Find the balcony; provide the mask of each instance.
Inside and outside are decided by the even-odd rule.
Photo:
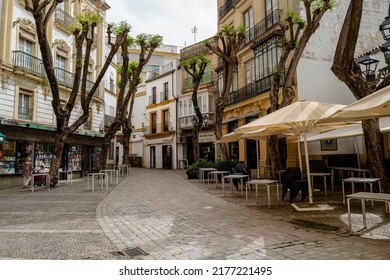
[[[169,97],[168,91],[162,91],[164,92],[160,92],[160,102],[161,102],[165,101],[169,99],[168,97]]]
[[[171,123],[161,123],[150,126],[145,126],[144,129],[144,134],[146,137],[149,136],[157,134],[174,132],[175,130]]]
[[[115,117],[107,114],[105,114],[104,117],[104,123],[105,127],[110,127],[111,125],[114,121]]]
[[[158,104],[157,103],[157,99],[156,94],[152,94],[154,95],[149,96],[149,101],[148,105]]]
[[[73,87],[74,77],[74,73],[72,73],[66,70],[61,68],[55,67],[54,69],[55,75],[57,79],[58,83],[64,86],[71,88]],[[91,89],[94,83],[88,80],[87,80],[86,84],[86,88],[87,92]],[[99,96],[99,90],[97,89],[94,94],[95,97]]]
[[[200,85],[203,85],[214,82],[213,81],[213,78],[211,70],[210,72],[204,73],[204,74],[201,81]],[[191,77],[187,77],[189,78],[183,79],[183,83],[182,88],[185,89],[192,88],[193,86],[193,78]]]
[[[187,116],[180,116],[179,119],[179,128],[184,130],[188,129],[192,129],[194,124],[193,123],[195,120],[195,114]],[[204,126],[208,127],[213,125],[214,123],[214,114],[212,113],[202,113],[204,120]]]
[[[220,19],[226,15],[230,10],[234,8],[234,6],[241,0],[226,0],[226,3],[220,8],[219,9],[219,19]]]
[[[18,68],[28,73],[33,74],[40,76],[44,76],[45,72],[42,60],[29,54],[22,51],[13,51],[12,54],[12,61],[13,67]]]
[[[230,93],[229,92],[228,101],[228,105],[232,105],[246,100],[259,95],[263,93],[267,92],[271,89],[271,85],[273,77],[273,75],[270,75],[266,77],[237,90]]]
[[[70,15],[61,9],[57,8],[55,11],[55,22],[57,22],[67,27],[72,26],[70,25],[74,24],[74,18]]]
[[[247,35],[244,41],[240,47],[242,48],[259,38],[269,30],[273,27],[282,23],[282,17],[283,11],[279,9],[268,15],[261,21],[252,28],[247,32]]]
[[[32,120],[33,118],[33,110],[32,108],[19,106],[18,109],[18,117],[19,119]]]

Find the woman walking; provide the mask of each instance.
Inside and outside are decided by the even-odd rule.
[[[32,171],[37,171],[33,168],[31,160],[32,161],[31,157],[26,157],[25,162],[24,160],[22,168],[23,184],[23,188],[28,188],[28,185],[32,177]]]

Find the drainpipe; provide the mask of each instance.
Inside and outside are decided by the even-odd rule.
[[[175,96],[174,88],[174,80],[175,82],[174,76],[179,69],[179,67],[177,64],[176,67],[172,73],[171,77],[172,81],[171,83],[172,91],[172,96],[174,97],[175,101],[175,129],[176,127],[175,136],[175,146],[176,164],[176,169],[179,169],[178,149],[177,136],[178,127],[177,126],[178,121],[177,121],[178,103],[178,98],[179,97]],[[175,62],[177,61],[178,60],[174,61]],[[174,63],[174,64],[175,65],[176,63]]]

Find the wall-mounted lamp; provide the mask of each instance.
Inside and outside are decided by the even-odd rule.
[[[20,19],[15,20],[17,21],[13,21],[12,25],[13,29],[20,21]]]

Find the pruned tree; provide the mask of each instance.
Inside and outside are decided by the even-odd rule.
[[[34,18],[37,31],[37,35],[44,66],[51,91],[52,97],[52,106],[56,119],[56,137],[54,142],[53,155],[49,172],[51,180],[50,187],[56,187],[58,184],[58,171],[60,166],[63,149],[69,135],[77,130],[81,125],[87,121],[89,114],[89,109],[92,98],[98,88],[101,81],[119,47],[126,38],[129,31],[127,28],[123,28],[121,33],[118,33],[114,43],[111,35],[111,27],[109,26],[107,31],[108,37],[108,43],[111,48],[106,60],[91,89],[87,91],[87,79],[88,69],[93,41],[92,35],[100,22],[102,22],[102,17],[96,12],[85,12],[77,16],[77,24],[72,27],[72,33],[74,37],[76,53],[75,58],[73,86],[65,105],[61,105],[60,94],[58,82],[54,69],[51,45],[47,38],[47,27],[55,9],[63,0],[44,1],[38,0],[25,0],[24,4],[27,11],[31,12]],[[70,123],[71,116],[77,102],[79,102],[83,112],[73,123]]]
[[[369,95],[378,89],[390,83],[387,78],[381,83],[377,84],[368,82],[363,75],[359,66],[355,60],[355,53],[360,27],[363,9],[364,0],[355,0],[350,2],[341,31],[335,52],[334,61],[331,69],[338,79],[344,82],[348,87],[356,98],[359,99]],[[386,172],[383,147],[382,146],[382,139],[380,131],[378,119],[362,120],[362,125],[365,143],[368,166],[373,177],[382,178],[382,187],[389,183],[389,176]],[[387,81],[387,84],[382,83]],[[389,9],[390,12],[390,4]]]
[[[222,138],[222,125],[224,109],[228,106],[228,97],[232,87],[234,75],[234,72],[237,66],[237,53],[241,44],[243,43],[246,33],[244,25],[236,28],[230,25],[224,25],[221,29],[212,39],[205,41],[206,46],[222,60],[222,71],[223,75],[222,88],[220,88],[220,95],[215,100],[215,116],[214,133],[217,141]],[[222,158],[226,160],[228,159],[228,152],[225,144],[220,144]]]
[[[127,123],[126,118],[131,118],[132,112],[132,104],[129,108],[130,101],[137,90],[137,87],[141,81],[140,79],[143,67],[148,63],[155,49],[161,45],[162,41],[162,37],[160,35],[140,34],[135,38],[129,37],[126,41],[122,43],[121,48],[122,64],[119,68],[120,77],[119,86],[119,90],[117,94],[116,113],[114,119],[105,134],[100,157],[100,168],[105,169],[106,167],[108,151],[112,140],[121,127]],[[140,48],[139,57],[139,61],[129,61],[128,49],[133,45],[138,45]],[[127,129],[128,139],[130,139],[131,131],[131,120],[130,123],[130,133]]]
[[[193,127],[193,145],[194,161],[197,162],[200,156],[199,149],[199,132],[202,128],[203,124],[203,117],[202,113],[198,104],[198,90],[205,72],[205,70],[210,61],[207,57],[202,54],[198,54],[182,62],[181,61],[181,65],[188,74],[192,77],[193,89],[192,95],[191,97],[193,106],[196,116],[194,120]]]
[[[326,12],[334,7],[334,0],[302,0],[305,14],[305,18],[301,17],[296,11],[288,11],[285,16],[284,22],[281,26],[282,34],[282,51],[278,65],[273,77],[270,94],[270,113],[274,112],[279,109],[291,104],[296,96],[294,85],[295,81],[296,71],[299,61],[311,37],[319,27],[321,20]],[[278,139],[277,135],[273,136],[269,136],[267,140],[271,165],[271,176],[276,178],[276,171],[282,169],[280,157],[279,156]],[[279,100],[279,96],[280,88],[282,88],[281,100]]]

